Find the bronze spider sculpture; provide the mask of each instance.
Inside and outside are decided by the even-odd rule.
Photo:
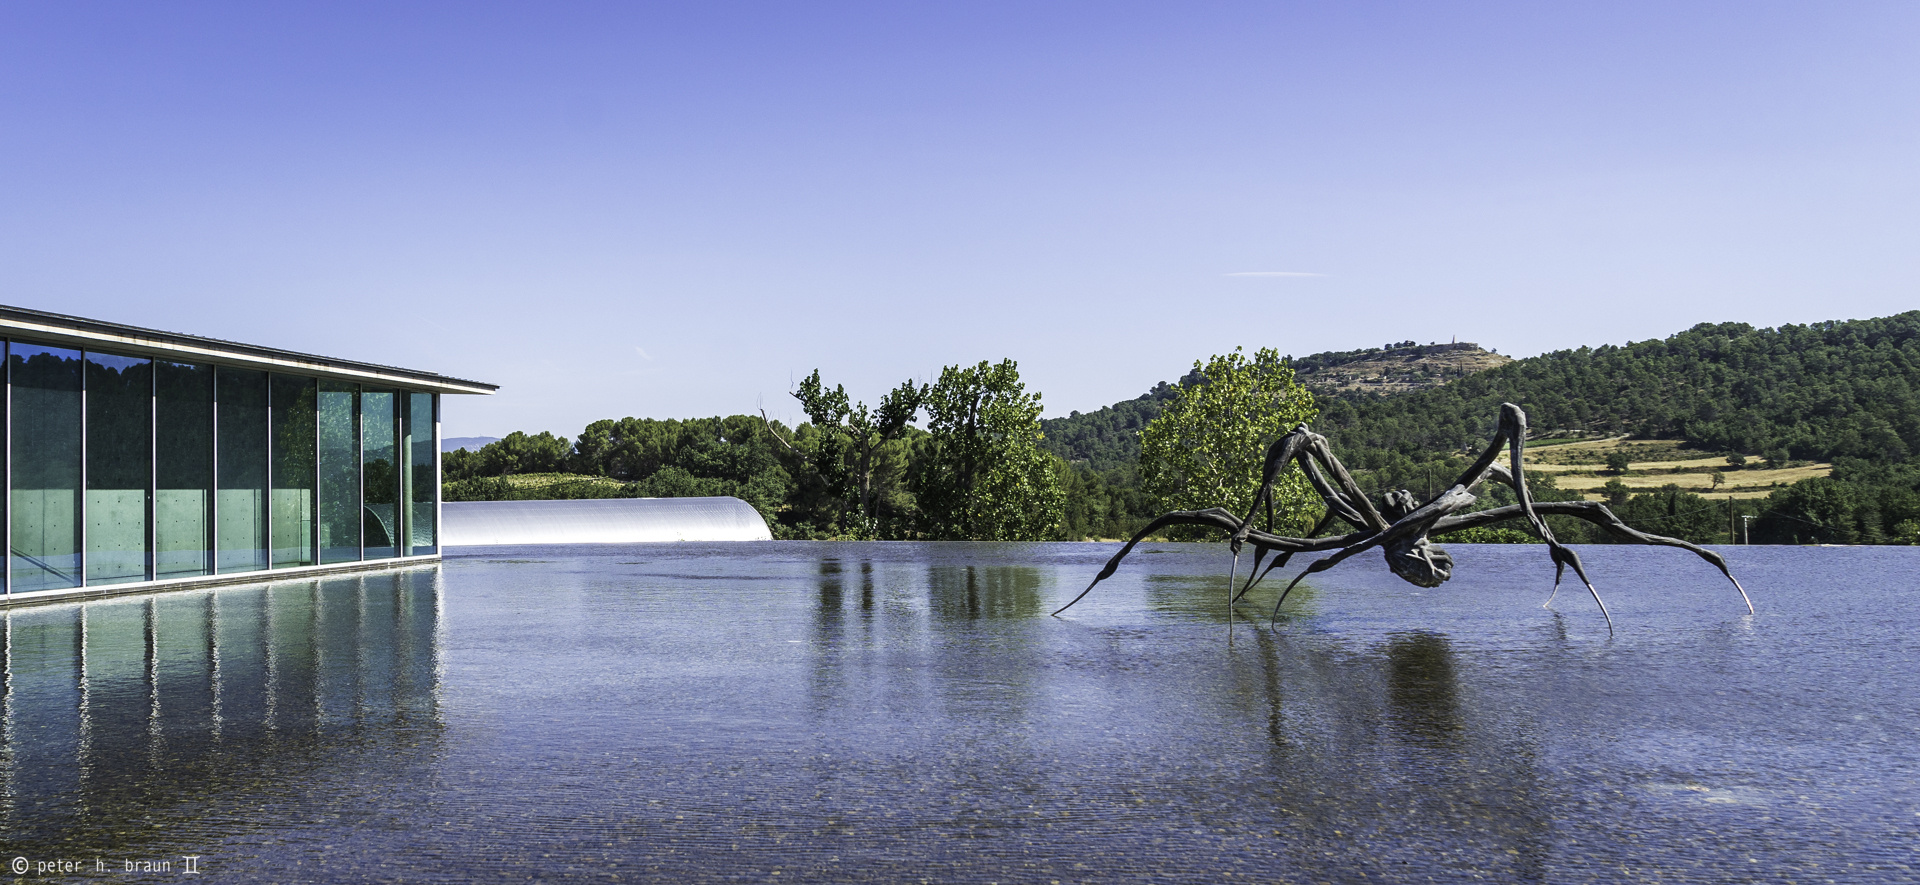
[[[1275,620],[1288,594],[1305,576],[1326,570],[1352,556],[1376,546],[1382,548],[1389,568],[1404,580],[1421,587],[1435,588],[1452,576],[1452,557],[1432,542],[1432,537],[1522,517],[1547,546],[1557,572],[1549,606],[1569,565],[1589,590],[1613,632],[1611,617],[1576,553],[1558,541],[1541,516],[1545,514],[1565,515],[1593,522],[1621,540],[1688,549],[1718,568],[1737,587],[1751,614],[1752,601],[1719,554],[1686,541],[1635,531],[1598,501],[1534,502],[1526,485],[1522,468],[1527,422],[1526,415],[1516,404],[1502,404],[1498,429],[1490,445],[1454,485],[1423,504],[1405,489],[1384,494],[1377,509],[1332,452],[1326,440],[1302,424],[1268,447],[1261,486],[1244,519],[1223,508],[1169,512],[1159,517],[1130,539],[1081,593],[1053,614],[1058,615],[1085,597],[1099,583],[1114,574],[1125,557],[1142,540],[1167,527],[1177,525],[1207,526],[1227,531],[1235,563],[1227,585],[1230,640],[1234,604],[1271,571],[1285,564],[1294,553],[1337,551],[1312,563],[1289,583],[1273,607]],[[1324,518],[1305,539],[1272,534],[1274,482],[1289,463],[1297,463],[1327,506]],[[1475,512],[1462,512],[1476,500],[1473,490],[1489,477],[1513,488],[1519,503]],[[1241,547],[1250,543],[1257,552],[1247,582],[1237,595],[1233,593]],[[1320,537],[1336,519],[1347,524],[1353,531]],[[1268,531],[1254,529],[1254,518],[1266,506]],[[1510,450],[1510,469],[1497,463],[1503,447]],[[1271,553],[1277,554],[1262,572],[1262,562]]]

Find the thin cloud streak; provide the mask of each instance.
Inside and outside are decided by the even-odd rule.
[[[1329,274],[1320,273],[1271,271],[1258,271],[1254,272],[1236,272],[1224,274],[1230,277],[1325,277]]]

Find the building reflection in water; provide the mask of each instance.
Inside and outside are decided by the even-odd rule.
[[[375,746],[382,752],[436,738],[440,728],[438,638],[440,624],[439,567],[387,573],[165,594],[16,610],[4,614],[0,722],[0,820],[15,850],[77,846],[97,848],[166,843],[168,833],[235,789],[254,790],[281,778],[292,791],[345,750]]]

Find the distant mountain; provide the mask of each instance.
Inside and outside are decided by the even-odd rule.
[[[1854,458],[1881,464],[1902,463],[1920,453],[1920,310],[1881,318],[1759,328],[1743,323],[1702,324],[1660,340],[1564,350],[1513,361],[1468,344],[1418,346],[1409,341],[1376,350],[1316,354],[1294,361],[1299,378],[1316,391],[1321,413],[1312,426],[1332,439],[1349,467],[1367,468],[1484,446],[1504,401],[1522,405],[1535,432],[1574,431],[1685,441],[1699,449],[1760,455],[1771,461]],[[1164,383],[1140,397],[1093,412],[1042,421],[1048,447],[1063,458],[1106,470],[1136,462],[1139,432],[1173,396],[1174,387]]]
[[[1857,458],[1876,463],[1899,463],[1920,452],[1920,310],[1882,318],[1756,328],[1744,323],[1702,324],[1660,340],[1558,351],[1512,362],[1444,386],[1396,397],[1325,400],[1315,427],[1346,451],[1368,449],[1408,455],[1454,451],[1485,444],[1503,401],[1523,406],[1536,433],[1569,430],[1683,440],[1700,449],[1764,455],[1768,460]]]
[[[452,452],[463,448],[472,451],[476,452],[488,444],[499,440],[498,438],[488,437],[454,437],[441,440],[441,452]]]
[[[1422,345],[1407,341],[1385,347],[1353,351],[1318,353],[1292,361],[1298,380],[1317,394],[1338,396],[1402,394],[1437,387],[1512,362],[1512,358],[1488,351],[1473,343],[1462,342]]]

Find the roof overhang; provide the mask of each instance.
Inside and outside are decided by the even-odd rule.
[[[499,386],[425,372],[339,359],[177,333],[160,331],[15,307],[0,305],[0,337],[17,337],[43,343],[112,351],[122,354],[178,361],[237,366],[351,382],[390,385],[447,394],[492,394]]]

